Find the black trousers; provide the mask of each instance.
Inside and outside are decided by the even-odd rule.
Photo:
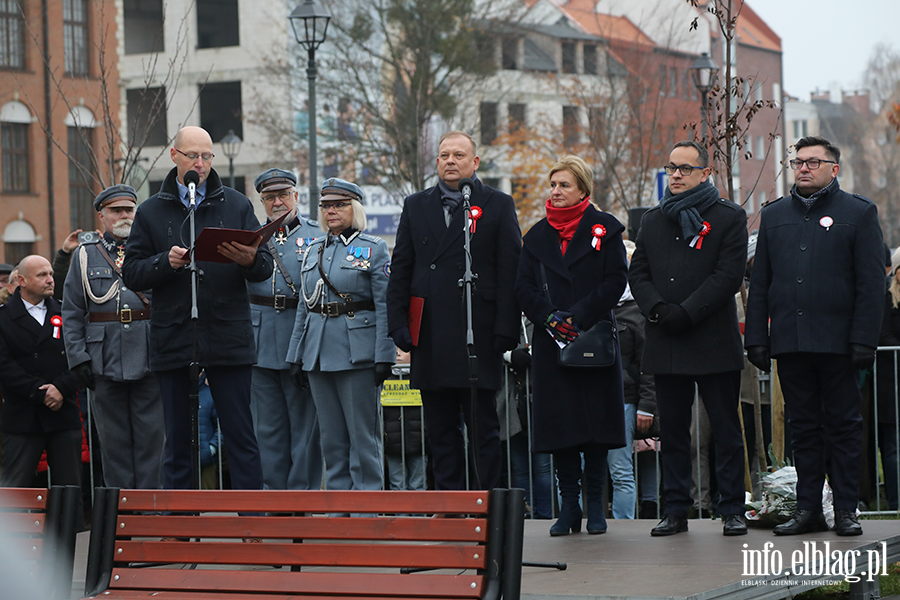
[[[250,408],[251,365],[239,365],[205,368],[216,411],[223,430],[223,438],[229,453],[229,467],[233,489],[262,489],[262,471],[259,451]],[[156,373],[164,409],[166,433],[166,443],[164,465],[164,487],[168,489],[190,489],[196,486],[192,479],[190,414],[189,391],[189,367]]]
[[[463,414],[469,435],[469,444],[479,450],[479,475],[482,489],[491,489],[499,485],[502,465],[499,431],[499,420],[496,408],[496,390],[478,389],[476,407],[478,441],[473,439],[471,393],[469,389],[455,388],[439,390],[421,390],[427,435],[433,459],[432,467],[436,490],[466,490],[466,476],[465,467],[467,458],[464,445],[460,415]]]
[[[43,451],[47,450],[47,460],[50,470],[51,484],[56,485],[72,485],[80,487],[82,467],[81,457],[82,447],[82,430],[65,430],[33,435],[22,435],[6,433],[2,434],[4,450],[2,475],[0,475],[0,487],[33,487],[36,471]]]
[[[799,509],[820,511],[822,507],[822,491],[827,469],[836,510],[855,510],[857,506],[863,432],[860,412],[861,396],[857,380],[858,372],[851,367],[849,355],[817,353],[791,353],[778,356],[778,371],[785,402],[789,408],[794,462],[798,475],[797,496]],[[831,459],[826,463],[826,445]]]
[[[656,389],[661,428],[661,442],[663,477],[667,514],[686,518],[694,501],[690,492],[691,480],[690,426],[696,386],[710,421],[715,451],[716,478],[721,498],[717,509],[724,516],[744,513],[744,468],[743,445],[739,417],[740,370],[708,375],[655,375]]]

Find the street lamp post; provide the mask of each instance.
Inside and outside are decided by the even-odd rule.
[[[289,17],[297,42],[303,46],[308,52],[308,60],[307,73],[309,85],[309,100],[308,104],[309,118],[309,159],[310,171],[309,184],[310,218],[316,219],[318,210],[318,199],[316,147],[316,108],[315,81],[317,73],[315,62],[315,51],[325,40],[328,26],[331,16],[326,9],[316,4],[314,0],[305,0],[302,4],[296,7]]]
[[[701,122],[702,142],[708,146],[707,132],[708,118],[708,95],[716,85],[717,76],[719,68],[715,62],[704,51],[696,60],[691,68],[692,76],[694,84],[701,95]]]
[[[242,142],[241,138],[235,134],[233,130],[229,130],[227,134],[220,140],[220,144],[226,157],[229,159],[229,171],[230,187],[234,189],[235,185],[234,166],[233,162],[238,153],[239,153]]]

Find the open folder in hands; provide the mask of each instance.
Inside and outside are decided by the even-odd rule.
[[[205,227],[197,237],[193,247],[196,261],[204,261],[224,263],[233,262],[219,253],[217,249],[220,244],[227,242],[234,242],[248,246],[253,245],[257,236],[261,236],[260,245],[265,244],[282,224],[289,213],[285,213],[284,215],[255,231],[212,227]],[[189,258],[190,248],[183,255],[184,260]]]

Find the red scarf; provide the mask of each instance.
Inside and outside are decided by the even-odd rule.
[[[590,203],[590,197],[586,196],[580,203],[572,206],[561,208],[553,207],[549,199],[546,203],[546,207],[547,222],[558,232],[560,241],[561,251],[564,256],[569,242],[574,235],[582,218],[585,211]]]

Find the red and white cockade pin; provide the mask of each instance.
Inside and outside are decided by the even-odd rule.
[[[693,238],[690,244],[690,247],[698,249],[701,249],[703,240],[707,234],[708,235],[711,230],[711,226],[707,221],[703,221],[702,228],[698,235]]]
[[[827,230],[830,230],[830,227],[834,224],[834,220],[829,216],[824,216],[819,220],[819,224]]]
[[[479,206],[472,206],[469,211],[470,223],[470,233],[475,233],[477,221],[480,219],[483,214],[483,209]]]
[[[60,336],[62,324],[62,319],[60,315],[55,315],[51,317],[50,321],[53,326],[53,338],[60,339]]]
[[[599,251],[601,248],[601,242],[602,238],[606,235],[607,231],[605,227],[601,224],[597,224],[592,227],[592,238],[591,245],[594,249]]]

